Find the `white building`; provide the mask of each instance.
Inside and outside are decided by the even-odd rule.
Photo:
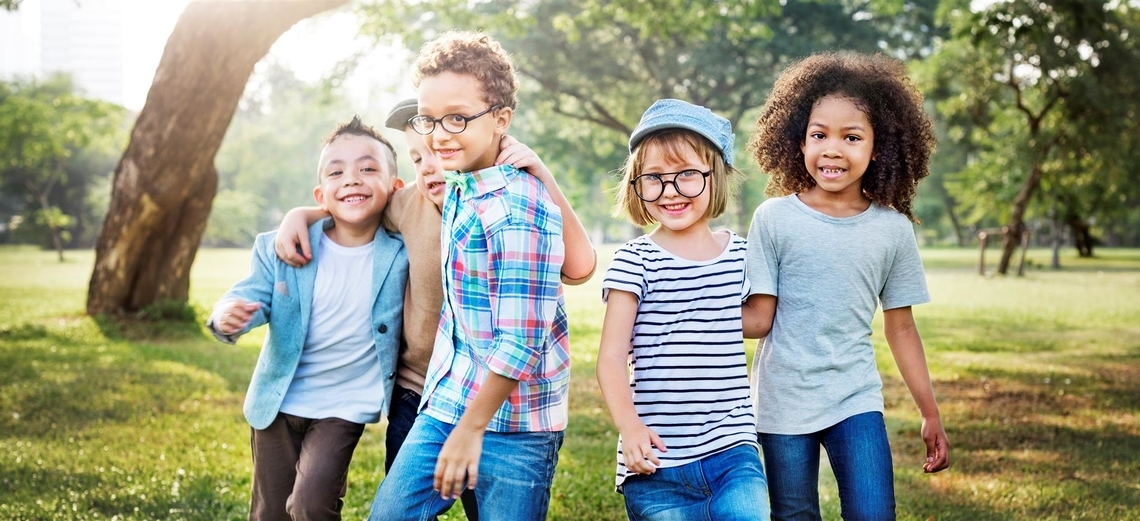
[[[0,12],[0,76],[4,79],[32,75],[43,77],[57,71],[70,73],[76,85],[85,95],[119,104],[126,103],[123,10],[123,0],[84,0],[78,3],[73,0],[26,0],[15,13]]]

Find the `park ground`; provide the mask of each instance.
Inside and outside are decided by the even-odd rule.
[[[1063,270],[1046,269],[1049,251],[1031,249],[1025,277],[981,277],[976,274],[976,250],[922,250],[933,302],[915,309],[952,451],[952,469],[935,475],[923,475],[919,417],[879,332],[873,338],[885,386],[886,418],[894,456],[899,518],[909,520],[1140,520],[1140,250],[1099,249],[1095,258],[1062,257]],[[246,518],[250,470],[248,431],[240,406],[265,331],[257,330],[232,347],[214,341],[199,327],[152,320],[112,321],[91,319],[82,313],[93,253],[71,250],[62,264],[51,253],[28,248],[0,247],[0,520],[143,519],[225,520]],[[552,493],[551,520],[624,519],[620,496],[612,491],[613,453],[616,437],[593,374],[604,307],[600,303],[600,278],[613,247],[601,251],[599,275],[583,286],[566,288],[573,352],[571,418]],[[201,317],[227,287],[248,273],[248,250],[201,250],[192,273],[191,301]],[[345,519],[362,519],[383,473],[383,426],[368,427],[352,464]],[[836,487],[825,464],[819,489],[826,519],[839,519]],[[446,518],[463,519],[457,507]]]

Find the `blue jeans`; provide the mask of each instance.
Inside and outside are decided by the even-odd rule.
[[[480,519],[512,521],[541,520],[546,518],[554,473],[564,432],[497,433],[488,431],[484,437],[476,493]],[[421,413],[417,418],[390,470],[377,491],[368,520],[373,521],[418,520],[427,521],[450,509],[455,500],[443,500],[433,488],[434,473],[438,455],[454,426]]]
[[[837,481],[842,517],[848,521],[895,520],[895,507],[892,458],[882,413],[872,412],[852,416],[831,427],[815,433],[800,435],[759,434],[765,462],[769,470],[769,489],[773,520],[809,520],[816,521],[821,519],[818,492],[818,482],[821,445],[825,448]]]
[[[395,459],[410,431],[417,416],[421,395],[414,391],[395,385],[388,416],[388,425],[385,437],[385,472],[390,471]],[[479,521],[477,503],[474,491],[465,489],[462,493],[460,498],[468,521]]]
[[[676,521],[706,520],[711,521],[746,520],[768,520],[769,514],[767,502],[767,483],[758,451],[754,446],[741,445],[678,467],[658,468],[654,474],[629,476],[622,485],[629,520]]]

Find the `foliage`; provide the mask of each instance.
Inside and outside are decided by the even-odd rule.
[[[1140,454],[1140,334],[1135,323],[1140,307],[1133,290],[1140,282],[1140,250],[1106,250],[1099,259],[1067,259],[1068,271],[1032,270],[1025,279],[984,279],[973,275],[974,250],[923,250],[933,302],[915,309],[952,448],[953,468],[937,475],[922,475],[918,415],[884,343],[879,322],[873,336],[885,385],[886,419],[894,456],[899,518],[977,521],[1140,518]],[[163,340],[108,335],[82,312],[85,282],[93,261],[91,253],[77,251],[67,263],[55,263],[49,254],[28,249],[0,248],[0,413],[0,519],[238,520],[246,518],[250,475],[249,428],[239,411],[264,331],[259,329],[232,347],[198,334]],[[570,426],[558,461],[550,519],[625,519],[620,496],[611,489],[616,432],[602,402],[593,373],[604,308],[597,306],[600,277],[566,290],[573,356]],[[363,519],[383,472],[383,425],[369,425],[354,455],[344,513],[347,519]],[[207,307],[246,272],[249,251],[205,249],[195,263],[191,301]],[[824,519],[839,519],[836,486],[825,464],[820,489]],[[1030,250],[1038,266],[1049,252]],[[599,251],[603,265],[612,250]],[[443,519],[463,519],[455,511]]]
[[[406,0],[363,4],[361,11],[366,20],[361,31],[400,41],[413,49],[439,32],[453,28],[489,31],[512,55],[522,80],[516,133],[536,149],[571,193],[588,193],[586,201],[574,199],[584,222],[607,222],[612,199],[607,191],[613,184],[611,173],[623,163],[629,134],[645,108],[658,98],[679,98],[704,105],[729,119],[738,133],[746,132],[750,113],[761,105],[774,77],[793,59],[824,49],[883,50],[905,56],[925,53],[936,30],[933,21],[934,0],[884,0],[869,2],[755,0],[743,2],[668,0],[647,3],[631,0],[582,2],[566,0],[543,2],[500,0],[473,3],[462,0],[431,2]],[[746,183],[731,223],[738,230],[746,227],[751,207],[761,199],[763,182]],[[740,154],[742,167],[752,164]]]
[[[68,76],[55,75],[43,80],[18,80],[0,83],[0,190],[11,196],[0,209],[0,215],[11,222],[36,226],[15,234],[46,245],[54,243],[57,249],[72,243],[71,228],[78,228],[81,238],[89,240],[93,234],[95,212],[87,205],[92,188],[109,175],[112,158],[125,140],[126,110],[110,103],[85,98],[77,92]]]
[[[1049,207],[1074,215],[1078,221],[1096,220],[1102,223],[1136,211],[1137,178],[1131,174],[1137,162],[1130,145],[1136,138],[1136,117],[1140,96],[1130,74],[1140,66],[1135,37],[1140,28],[1135,10],[1126,2],[1040,2],[1032,0],[998,1],[975,13],[964,0],[944,2],[939,17],[949,28],[951,37],[940,42],[935,53],[918,68],[924,91],[937,102],[938,113],[946,120],[948,138],[969,158],[947,180],[948,193],[963,205],[962,217],[970,224],[994,219],[1018,228],[1023,218],[1046,218]]]

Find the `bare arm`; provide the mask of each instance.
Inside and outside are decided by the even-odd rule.
[[[949,467],[949,442],[941,421],[939,409],[935,397],[921,340],[913,316],[912,310],[909,306],[884,311],[884,333],[893,356],[903,378],[920,412],[922,419],[921,435],[926,446],[926,461],[922,467],[926,473],[938,472]]]
[[[474,489],[477,483],[479,463],[481,456],[484,433],[491,419],[511,393],[519,385],[517,381],[489,371],[483,384],[451,433],[445,442],[438,457],[434,475],[434,488],[440,492],[443,499],[457,498],[462,494],[465,480],[468,489]]]
[[[611,417],[622,436],[622,451],[626,468],[641,474],[652,474],[661,463],[651,448],[656,447],[663,452],[667,451],[665,444],[656,432],[646,426],[636,412],[633,401],[627,364],[631,336],[638,306],[637,297],[631,293],[613,289],[609,291],[596,370],[599,385]]]
[[[742,306],[743,337],[748,338],[763,338],[769,334],[773,321],[777,300],[775,296],[763,294],[754,294],[749,296]]]
[[[526,145],[508,135],[500,141],[500,153],[496,160],[496,164],[508,164],[527,171],[544,185],[549,193],[553,202],[559,207],[563,218],[563,239],[565,247],[565,256],[562,268],[562,282],[571,285],[579,285],[588,281],[596,270],[596,254],[586,230],[556,181],[553,175],[538,156]]]
[[[278,230],[274,245],[277,256],[284,262],[293,267],[298,268],[308,263],[312,258],[308,228],[314,223],[324,218],[329,217],[329,213],[319,207],[297,207],[290,210],[283,218]]]

